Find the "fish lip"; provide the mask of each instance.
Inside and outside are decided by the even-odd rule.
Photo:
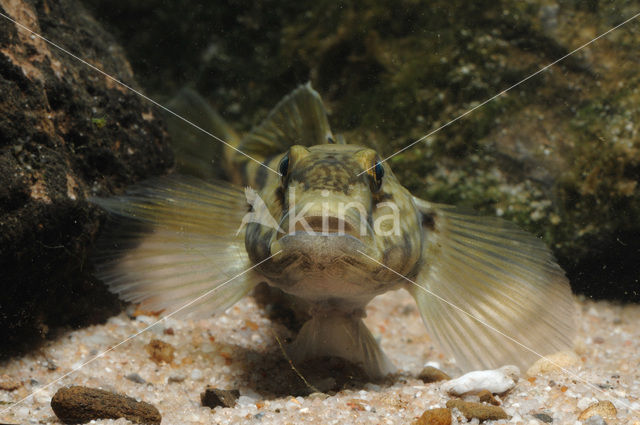
[[[288,235],[309,234],[316,236],[350,236],[362,240],[371,241],[374,234],[371,224],[363,217],[350,211],[343,215],[331,214],[315,211],[305,215],[293,223],[286,224],[290,218],[291,211],[287,211],[283,216],[278,224],[281,230],[276,236],[276,239],[281,239]],[[304,222],[306,226],[300,225]],[[340,230],[335,231],[336,227]],[[325,224],[327,228],[325,231]]]
[[[326,233],[299,231],[295,232],[286,234],[277,240],[273,241],[271,245],[271,249],[272,253],[280,251],[284,254],[288,254],[307,255],[319,261],[326,260],[333,260],[347,256],[359,255],[359,251],[368,251],[365,243],[360,239],[351,235],[342,233]]]

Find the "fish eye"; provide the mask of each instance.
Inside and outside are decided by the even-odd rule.
[[[380,188],[382,184],[382,179],[384,175],[384,168],[381,161],[376,161],[374,165],[371,170],[372,190],[373,192],[377,192]]]
[[[287,175],[289,167],[289,156],[285,155],[283,159],[280,161],[279,168],[279,172],[283,178]]]

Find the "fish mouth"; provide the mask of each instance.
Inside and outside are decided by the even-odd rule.
[[[288,229],[288,232],[283,231],[276,234],[276,239],[282,239],[287,236],[298,235],[305,235],[329,237],[350,236],[356,239],[369,241],[373,235],[373,230],[370,223],[357,211],[350,211],[339,216],[335,215],[319,214],[310,214],[296,219],[291,217],[290,212],[288,212],[284,215],[279,224],[279,229]]]
[[[271,243],[271,253],[274,254],[281,251],[285,255],[294,255],[298,256],[302,255],[311,259],[315,262],[320,263],[327,261],[331,262],[344,257],[353,257],[358,255],[358,251],[366,251],[366,244],[360,239],[351,235],[334,233],[330,234],[314,233],[313,234],[305,231],[300,231],[287,234],[276,240]]]
[[[279,222],[280,229],[289,229],[288,233],[278,232],[271,244],[271,254],[281,251],[286,257],[304,257],[309,261],[314,263],[333,262],[348,257],[352,258],[358,255],[358,251],[365,251],[367,245],[373,243],[373,229],[367,221],[363,212],[353,209],[340,214],[326,214],[316,209],[300,217],[294,218],[288,211]]]

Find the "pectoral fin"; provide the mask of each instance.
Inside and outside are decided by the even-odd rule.
[[[132,188],[125,196],[109,198],[95,198],[91,200],[120,218],[119,223],[100,241],[95,259],[97,274],[113,292],[118,293],[124,300],[143,303],[144,308],[151,311],[164,310],[168,314],[210,291],[211,293],[189,306],[184,312],[202,316],[226,309],[252,289],[262,278],[251,271],[244,273],[251,265],[244,246],[244,232],[235,236],[247,208],[242,189],[222,182],[211,184],[195,179],[175,176],[156,179]]]
[[[416,280],[420,287],[413,286],[409,289],[416,301],[428,331],[447,353],[451,353],[464,370],[495,368],[507,364],[515,364],[525,369],[540,356],[571,348],[575,330],[573,297],[566,277],[543,242],[509,222],[497,218],[483,217],[460,212],[452,207],[434,204],[415,198],[415,202],[424,217],[425,263]]]

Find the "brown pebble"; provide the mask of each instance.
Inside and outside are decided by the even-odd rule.
[[[65,423],[85,423],[92,420],[125,418],[135,423],[157,425],[161,423],[161,416],[159,412],[153,405],[143,402],[139,402],[130,397],[99,389],[77,386],[60,388],[51,400],[51,407],[58,418]]]
[[[423,414],[419,418],[414,421],[413,425],[450,425],[452,422],[452,417],[451,410],[447,408],[434,408],[432,409],[425,410]]]
[[[172,363],[174,357],[174,353],[175,349],[172,345],[161,340],[153,339],[145,346],[146,350],[149,354],[152,360],[158,364],[165,363]]]
[[[457,399],[455,400],[449,400],[446,404],[447,407],[451,409],[456,408],[462,412],[465,417],[469,420],[473,418],[478,418],[480,421],[489,420],[508,419],[509,417],[504,410],[500,407],[474,402],[468,402]]]
[[[13,391],[17,389],[22,385],[21,382],[15,379],[8,375],[5,374],[0,376],[0,390],[9,391]]]
[[[418,377],[425,383],[430,383],[445,380],[451,380],[450,376],[444,372],[436,368],[430,366],[426,366],[420,373]]]
[[[593,404],[588,407],[579,415],[578,420],[583,421],[594,415],[598,415],[605,419],[615,419],[617,415],[617,411],[615,407],[612,402],[608,401],[600,401]]]
[[[477,394],[479,398],[481,403],[487,403],[491,404],[495,406],[499,406],[500,402],[495,398],[491,392],[485,389],[486,390],[482,390]]]
[[[238,390],[227,390],[214,388],[208,386],[205,391],[201,395],[201,404],[206,407],[214,408],[219,406],[228,407],[234,407],[238,398],[239,398],[240,394]]]

